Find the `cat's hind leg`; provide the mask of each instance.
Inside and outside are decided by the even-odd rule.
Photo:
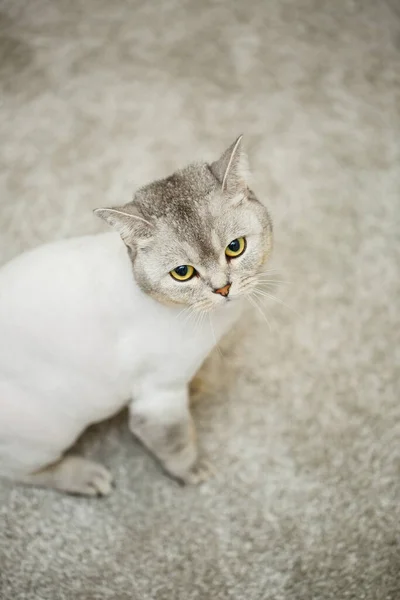
[[[86,496],[106,496],[111,492],[113,479],[111,473],[102,465],[79,456],[71,455],[66,455],[58,461],[34,473],[20,477],[21,483],[36,486],[52,488],[67,493]]]
[[[61,407],[58,413],[54,407],[50,412],[49,407],[40,395],[37,397],[0,379],[0,475],[10,480],[34,486],[52,488],[67,493],[90,496],[109,494],[112,488],[112,476],[103,466],[68,451],[74,444],[84,429],[83,424],[75,421],[72,417],[65,418]]]

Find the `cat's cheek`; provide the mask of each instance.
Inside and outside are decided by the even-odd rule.
[[[260,265],[263,266],[268,262],[271,257],[273,248],[273,243],[272,236],[270,236],[266,241],[263,246],[261,258]]]
[[[231,280],[233,284],[236,276],[240,278],[244,275],[251,275],[254,270],[255,265],[257,261],[257,254],[249,247],[244,254],[236,259],[230,261]]]
[[[156,292],[158,299],[163,299],[163,304],[186,305],[192,305],[196,300],[196,290],[195,290],[192,282],[183,282],[175,281],[169,276],[170,282],[168,279],[160,282],[159,288]]]

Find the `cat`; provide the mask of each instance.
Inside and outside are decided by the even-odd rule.
[[[112,227],[113,231],[46,244],[19,256],[0,269],[0,475],[25,483],[53,488],[69,493],[87,495],[106,495],[112,490],[112,475],[101,465],[67,452],[89,424],[104,420],[128,405],[130,430],[153,454],[168,474],[185,483],[197,483],[206,477],[206,470],[198,455],[195,432],[188,402],[188,385],[210,351],[240,316],[245,298],[255,287],[272,250],[272,224],[268,211],[249,188],[247,161],[240,136],[216,162],[190,165],[164,179],[152,182],[137,191],[132,201],[120,207],[95,209],[95,213]]]

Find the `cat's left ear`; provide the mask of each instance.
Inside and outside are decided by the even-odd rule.
[[[232,196],[244,191],[248,188],[248,184],[250,176],[249,171],[247,156],[243,149],[242,140],[243,136],[241,134],[237,139],[222,155],[220,159],[210,165],[211,170],[216,178],[220,181],[222,187],[222,191]]]
[[[154,232],[154,227],[152,223],[144,218],[134,203],[130,203],[121,207],[105,208],[94,209],[94,213],[105,221],[117,231],[127,246],[133,247],[139,243],[144,242],[150,238]]]

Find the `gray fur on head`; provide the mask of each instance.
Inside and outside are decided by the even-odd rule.
[[[186,304],[202,310],[209,310],[227,301],[214,290],[231,283],[229,299],[248,293],[257,284],[257,278],[268,258],[272,247],[272,222],[266,209],[257,199],[248,186],[248,167],[240,136],[223,154],[219,159],[211,164],[203,163],[190,165],[161,180],[150,183],[136,192],[133,201],[120,207],[96,209],[95,213],[106,221],[118,231],[127,247],[131,258],[136,281],[143,291],[164,303]],[[244,236],[247,243],[245,252],[237,258],[228,260],[224,252],[230,241]],[[175,281],[169,273],[180,265],[192,265],[198,274],[187,282]]]

